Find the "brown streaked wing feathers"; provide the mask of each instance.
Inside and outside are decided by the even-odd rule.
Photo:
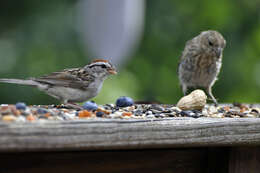
[[[33,78],[32,80],[43,83],[51,85],[67,87],[69,87],[77,89],[86,89],[90,83],[94,80],[94,78],[90,76],[84,76],[84,80],[81,79],[79,75],[78,77],[77,73],[74,74],[73,72],[77,71],[78,69],[74,68],[76,69],[67,69],[60,72],[54,72],[48,75],[43,76],[38,78]],[[89,80],[86,80],[87,79]]]

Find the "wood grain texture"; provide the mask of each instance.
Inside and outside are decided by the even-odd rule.
[[[129,120],[103,119],[72,121],[62,121],[38,123],[0,123],[0,152],[15,151],[55,151],[59,150],[63,151],[70,150],[82,150],[133,149],[156,148],[196,147],[203,146],[240,146],[242,145],[251,146],[260,144],[260,119],[254,118],[251,119],[247,118],[200,118],[196,119],[192,118],[168,118],[170,119],[152,120]]]

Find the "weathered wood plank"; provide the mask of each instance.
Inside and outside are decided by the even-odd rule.
[[[190,118],[174,118],[170,119],[156,121],[148,120],[123,120],[101,119],[93,120],[49,122],[43,123],[0,123],[0,151],[18,151],[69,150],[119,149],[132,149],[155,148],[191,147],[206,146],[227,146],[256,145],[260,145],[260,119],[254,118],[251,119],[247,118],[200,118],[196,119]]]

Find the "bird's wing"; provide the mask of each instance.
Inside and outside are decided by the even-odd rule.
[[[94,81],[94,80],[93,76],[89,75],[86,73],[85,72],[83,77],[82,73],[80,76],[80,72],[82,72],[82,70],[78,68],[75,68],[71,69],[66,69],[62,71],[58,72],[54,72],[48,75],[43,76],[38,78],[33,78],[32,80],[42,83],[47,84],[53,86],[58,86],[69,87],[77,89],[86,89],[89,85],[90,83]]]
[[[196,58],[200,53],[200,49],[198,48],[198,44],[194,43],[195,42],[195,38],[192,39],[186,42],[185,47],[183,51],[178,64],[177,73],[179,76],[179,68],[181,63],[183,63],[188,60],[189,61],[193,61],[195,57]]]
[[[196,57],[196,56],[198,53],[199,47],[198,49],[198,44],[194,43],[196,41],[193,39],[188,41],[187,41],[185,45],[185,47],[182,53],[182,55],[180,59],[181,60],[185,60],[183,59],[189,58]]]

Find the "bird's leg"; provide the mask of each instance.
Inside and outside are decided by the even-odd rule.
[[[212,89],[211,88],[213,87],[210,86],[206,88],[206,90],[208,94],[211,98],[214,103],[215,106],[219,105],[218,104],[217,100],[215,98],[212,93]]]
[[[67,103],[66,106],[68,106],[70,108],[78,110],[82,110],[83,109],[82,106],[78,105],[80,104],[72,103]]]
[[[83,109],[81,105],[75,103],[69,102],[66,100],[64,101],[63,102],[66,107],[78,110],[82,110]]]
[[[182,86],[182,90],[184,95],[187,95],[187,86],[183,84]]]

